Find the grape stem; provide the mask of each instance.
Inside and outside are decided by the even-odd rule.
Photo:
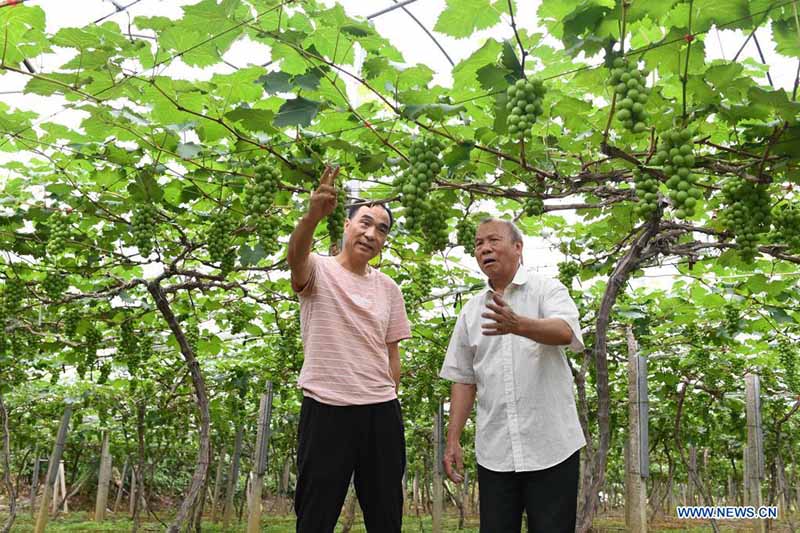
[[[512,2],[511,0],[508,0],[508,4],[509,12],[511,20],[511,26],[518,44],[520,48],[521,53],[520,66],[520,71],[521,77],[526,79],[525,71],[525,67],[524,67],[527,54],[522,42],[516,26],[513,9]]]
[[[681,79],[682,85],[682,124],[685,129],[687,120],[687,94],[688,70],[692,41],[693,41],[692,28],[693,0],[690,0],[689,5],[689,12],[687,40],[687,49],[683,75]]]

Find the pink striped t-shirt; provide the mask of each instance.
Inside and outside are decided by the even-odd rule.
[[[366,275],[355,274],[341,266],[335,258],[311,254],[312,273],[306,286],[298,292],[301,308],[301,330],[304,349],[304,361],[298,383],[305,395],[323,403],[333,405],[360,405],[385,402],[396,398],[395,383],[390,370],[387,345],[412,336],[402,294],[396,283],[387,276],[370,267]]]

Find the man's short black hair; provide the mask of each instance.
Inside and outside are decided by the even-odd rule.
[[[391,230],[393,223],[393,215],[389,207],[385,203],[377,202],[368,202],[364,203],[360,202],[355,202],[357,203],[351,205],[348,210],[348,219],[352,220],[358,210],[362,207],[370,207],[379,206],[385,209],[389,217],[389,230]]]

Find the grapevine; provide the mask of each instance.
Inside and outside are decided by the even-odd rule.
[[[507,119],[509,136],[524,139],[530,136],[532,127],[543,111],[542,103],[545,92],[544,84],[539,80],[518,79],[516,83],[508,87],[507,91],[508,101],[505,108],[510,112]]]
[[[676,129],[668,132],[663,135],[658,151],[653,160],[656,165],[663,165],[663,172],[668,178],[666,184],[670,190],[669,197],[676,209],[675,216],[680,219],[691,217],[695,215],[697,202],[703,197],[702,191],[697,186],[697,176],[691,172],[696,162],[691,141],[691,132],[685,129],[680,130]]]
[[[644,108],[649,94],[649,90],[644,83],[649,72],[645,69],[639,70],[636,63],[629,63],[626,58],[619,57],[614,60],[610,80],[616,94],[618,110],[615,114],[615,118],[622,123],[625,128],[634,133],[643,133],[647,128],[648,115]]]

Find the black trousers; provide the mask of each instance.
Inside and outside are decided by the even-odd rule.
[[[376,404],[353,406],[330,406],[307,397],[302,401],[298,437],[298,478],[295,496],[296,528],[297,533],[333,533],[353,474],[356,492],[363,514],[366,528],[369,533],[401,533],[403,502],[402,479],[406,462],[404,430],[400,405],[397,400]]]
[[[576,521],[580,450],[576,452],[563,462],[544,470],[527,472],[495,472],[478,465],[478,478],[480,497],[480,533],[520,533],[523,508],[527,514],[528,532],[543,533],[574,533]]]

